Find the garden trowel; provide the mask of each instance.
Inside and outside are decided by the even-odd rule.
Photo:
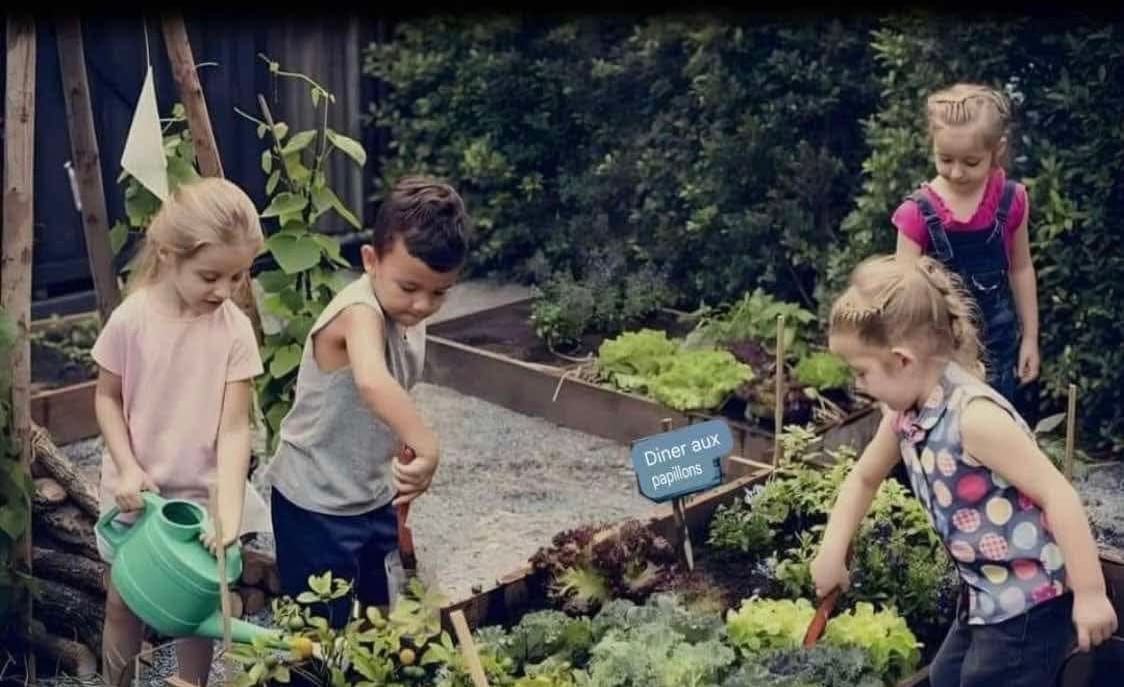
[[[389,607],[394,608],[398,597],[405,591],[410,580],[417,577],[417,565],[412,532],[407,523],[410,503],[397,506],[398,549],[387,554],[385,562],[389,596]],[[409,446],[403,445],[399,455],[400,463],[407,464],[417,456]]]

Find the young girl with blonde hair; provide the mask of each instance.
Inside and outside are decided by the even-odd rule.
[[[1039,376],[1038,315],[1035,272],[1031,258],[1028,233],[1029,199],[1024,185],[1007,179],[1005,169],[1009,155],[1011,110],[1009,100],[1002,92],[977,84],[959,83],[931,94],[926,101],[927,128],[937,175],[910,195],[895,211],[891,220],[898,230],[897,254],[902,257],[931,254],[960,277],[981,311],[988,382],[1014,404],[1018,385],[1031,382]],[[1037,409],[1025,408],[1032,415]]]
[[[1094,540],[1079,495],[1035,444],[1034,435],[1009,402],[981,379],[978,338],[971,302],[958,278],[929,256],[912,259],[876,255],[860,264],[830,311],[829,345],[854,370],[857,387],[883,404],[883,418],[874,437],[842,485],[811,571],[818,595],[849,586],[845,553],[881,482],[902,459],[913,489],[946,547],[962,583],[956,619],[929,669],[933,687],[1051,685],[1074,637],[1083,651],[1107,639],[1117,628],[1117,617],[1108,598]]]
[[[257,210],[243,190],[223,179],[208,178],[175,189],[148,227],[125,300],[111,313],[91,352],[99,368],[95,400],[96,417],[106,444],[100,483],[101,511],[106,513],[114,504],[122,511],[121,522],[130,524],[143,507],[142,490],[207,504],[209,484],[217,482],[218,512],[225,541],[217,543],[211,533],[203,533],[204,543],[213,552],[234,542],[242,530],[251,442],[250,416],[253,378],[264,371],[249,318],[230,301],[264,244]],[[104,677],[109,685],[131,684],[133,660],[140,648],[145,628],[110,583],[107,594],[103,643]],[[193,684],[206,685],[211,663],[212,640],[193,638],[177,641],[179,677]],[[113,563],[113,548],[99,536],[97,545],[105,562]]]

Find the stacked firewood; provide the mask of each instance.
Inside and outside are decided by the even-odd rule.
[[[41,655],[67,672],[80,675],[96,672],[100,655],[106,591],[110,572],[97,551],[94,528],[99,512],[96,488],[55,445],[44,429],[35,425],[32,432],[33,460],[31,471],[34,482],[32,535],[33,547],[32,571],[38,589],[34,599],[33,623],[30,640]],[[231,586],[231,610],[234,617],[254,614],[267,607],[271,599],[280,593],[280,582],[273,557],[256,551],[243,550],[243,572],[238,584]]]

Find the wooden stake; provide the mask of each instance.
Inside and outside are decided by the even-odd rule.
[[[1067,481],[1071,481],[1073,475],[1076,423],[1076,401],[1077,393],[1076,386],[1071,383],[1068,387],[1068,400],[1064,463],[1064,475]]]
[[[673,514],[681,535],[684,557],[688,570],[693,571],[694,567],[693,558],[693,550],[682,497],[676,497],[672,500]],[[663,418],[661,421],[661,428],[663,432],[667,432],[671,431],[673,422],[671,418]]]
[[[223,649],[228,652],[231,647],[231,601],[228,588],[224,541],[221,519],[219,517],[219,504],[217,486],[213,483],[208,486],[210,516],[213,526],[213,531],[216,542],[219,584],[220,589],[223,636]]]
[[[208,177],[224,177],[219,155],[186,29],[182,16],[178,13],[169,13],[162,16],[162,29],[175,80],[179,89],[201,173]]]
[[[775,405],[773,466],[774,472],[783,460],[783,451],[780,439],[783,429],[785,382],[784,376],[785,366],[785,354],[784,335],[785,315],[782,313],[777,316],[775,356]]]
[[[224,175],[203,92],[198,76],[184,21],[180,13],[168,13],[163,16],[162,29],[170,61],[183,105],[200,170],[203,176],[224,178]],[[264,340],[260,315],[257,309],[250,278],[242,280],[232,296],[233,300],[250,319],[259,346]]]
[[[470,676],[475,687],[488,687],[488,683],[465,616],[461,609],[456,609],[450,613],[450,619],[454,627],[462,653],[468,665]]]
[[[14,439],[20,451],[20,461],[24,474],[30,478],[31,449],[30,378],[30,326],[34,206],[33,202],[36,63],[36,36],[34,19],[27,15],[8,13],[6,27],[6,80],[4,138],[2,253],[0,257],[0,306],[17,327],[16,341],[11,356],[11,419]],[[14,569],[31,572],[31,501],[27,498],[28,525],[13,549]],[[26,606],[19,612],[27,615],[19,622],[30,623],[32,616],[32,594],[26,594]],[[35,657],[30,655],[28,663],[28,683],[35,683]]]
[[[109,237],[108,213],[100,168],[100,156],[95,130],[86,70],[84,47],[79,17],[72,13],[61,13],[56,17],[58,49],[74,168],[77,179],[79,207],[82,219],[88,258],[94,283],[99,314],[103,323],[108,319],[110,313],[120,301],[121,295],[113,263],[113,255]]]

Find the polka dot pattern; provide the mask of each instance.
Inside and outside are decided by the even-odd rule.
[[[1064,592],[1065,566],[1063,554],[1055,542],[1046,517],[1040,506],[1012,485],[1010,481],[967,454],[961,443],[960,419],[965,405],[973,399],[985,397],[1011,413],[1024,433],[1034,435],[1005,399],[952,362],[947,365],[940,381],[918,412],[906,411],[893,418],[910,483],[951,554],[962,579],[971,586],[968,611],[970,623],[995,624],[1016,616]]]

